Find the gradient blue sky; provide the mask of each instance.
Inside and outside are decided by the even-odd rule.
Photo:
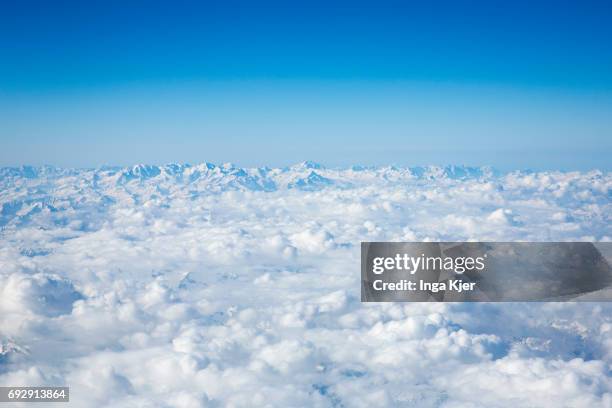
[[[270,1],[168,2],[69,2],[0,1],[0,165],[49,164],[68,166],[172,162],[231,161],[241,165],[285,165],[309,158],[331,166],[353,164],[484,164],[502,168],[567,169],[612,168],[612,2],[433,1],[423,2],[274,2]]]

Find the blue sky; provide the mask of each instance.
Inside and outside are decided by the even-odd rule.
[[[440,1],[416,3],[402,2],[191,2],[3,2],[0,23],[0,165],[51,164],[66,166],[170,162],[231,161],[241,165],[284,165],[309,158],[331,166],[353,164],[485,164],[503,168],[611,169],[612,141],[612,6],[603,2],[548,2]]]

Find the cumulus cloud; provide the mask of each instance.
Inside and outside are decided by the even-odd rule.
[[[0,385],[69,385],[74,406],[157,406],[190,407],[313,406],[317,407],[414,406],[422,407],[611,406],[612,306],[604,303],[464,304],[360,304],[359,243],[365,240],[532,240],[537,241],[610,240],[612,175],[602,172],[513,172],[501,174],[487,168],[445,167],[328,169],[307,161],[288,168],[241,169],[231,165],[176,165],[84,170],[27,167],[0,169]]]

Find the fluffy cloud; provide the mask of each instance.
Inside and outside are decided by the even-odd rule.
[[[284,169],[246,169],[208,164],[74,170],[49,168],[0,168],[0,385],[70,385],[72,402],[78,406],[170,406],[174,407],[227,406],[441,406],[445,407],[470,406],[612,406],[612,317],[612,306],[604,303],[466,304],[360,304],[359,243],[366,240],[610,240],[612,175],[601,172],[497,173],[489,169],[455,167],[326,169],[308,162]]]

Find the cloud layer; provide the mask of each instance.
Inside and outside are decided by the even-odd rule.
[[[359,245],[360,241],[491,240],[578,240],[609,241],[612,236],[612,175],[604,172],[497,173],[491,169],[452,167],[326,169],[308,162],[284,169],[243,169],[228,165],[176,165],[86,170],[29,167],[0,169],[0,385],[69,385],[74,406],[152,407],[291,406],[347,407],[374,406],[416,406],[421,407],[612,406],[612,306],[605,304],[538,303],[490,304],[360,304],[359,299]]]

